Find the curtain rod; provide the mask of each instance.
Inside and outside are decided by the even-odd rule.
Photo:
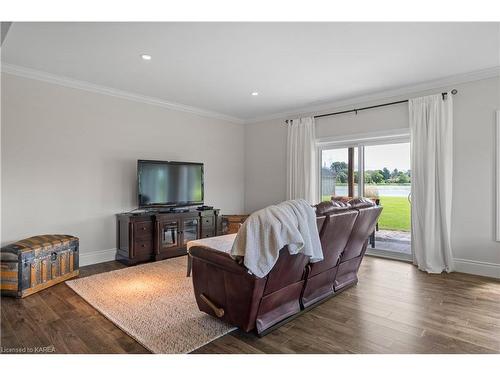
[[[402,100],[393,102],[370,106],[359,108],[355,108],[353,109],[336,112],[324,114],[314,116],[315,119],[319,118],[354,112],[355,113],[357,114],[357,112],[370,109],[388,106],[397,104],[406,103],[410,100],[408,99],[404,100]],[[454,95],[458,93],[457,89],[452,89],[450,94]],[[443,100],[445,100],[448,93],[444,92],[442,93],[441,93]],[[290,120],[284,120],[287,124]]]

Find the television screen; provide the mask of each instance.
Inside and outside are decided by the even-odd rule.
[[[138,160],[138,185],[139,207],[154,206],[180,206],[193,204],[203,204],[204,195],[203,172],[203,164],[199,163],[167,162]]]

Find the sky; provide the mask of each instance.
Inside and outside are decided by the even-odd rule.
[[[405,171],[410,169],[410,143],[399,143],[397,144],[392,144],[369,146],[365,146],[365,170],[373,170],[382,169],[386,167],[391,171],[396,168],[399,170]],[[347,162],[347,148],[341,148],[343,149],[328,150],[324,150],[322,154],[322,165],[330,166],[333,161],[342,161]],[[357,168],[357,149],[355,149],[355,154],[356,166]]]

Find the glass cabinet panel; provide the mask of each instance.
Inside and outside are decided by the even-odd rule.
[[[187,244],[187,242],[198,239],[199,223],[199,219],[197,218],[191,218],[183,221],[183,245]]]
[[[171,222],[167,222],[162,225],[161,240],[161,247],[165,248],[178,246],[178,234],[179,226],[177,221],[173,221]]]

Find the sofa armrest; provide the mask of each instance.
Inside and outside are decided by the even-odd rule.
[[[240,264],[227,253],[221,251],[215,250],[211,248],[202,246],[194,246],[189,249],[190,256],[194,258],[213,265],[226,271],[229,272],[251,276],[251,275],[248,271],[244,266]]]
[[[255,328],[256,317],[266,282],[268,277],[258,278],[254,275],[250,274],[246,268],[235,260],[227,253],[202,246],[192,246],[189,250],[189,255],[192,259],[192,278],[195,297],[200,310],[241,328],[246,332]]]

